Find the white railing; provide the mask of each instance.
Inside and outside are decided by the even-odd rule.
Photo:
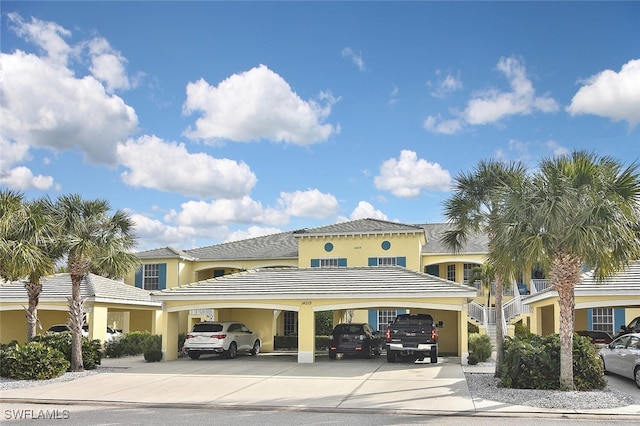
[[[475,320],[483,324],[485,323],[486,314],[484,306],[476,302],[471,302],[468,306],[468,315]]]
[[[546,279],[531,279],[531,283],[530,286],[531,290],[531,294],[534,294],[542,291],[545,290],[551,286],[550,280]]]
[[[505,319],[505,321],[509,321],[514,318],[521,314],[525,313],[530,313],[530,306],[523,304],[520,295],[507,302],[503,305],[503,316]]]

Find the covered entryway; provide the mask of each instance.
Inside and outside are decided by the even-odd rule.
[[[313,363],[315,355],[315,313],[322,311],[334,311],[334,321],[339,320],[341,311],[359,309],[402,308],[417,312],[428,312],[445,323],[440,334],[442,347],[464,359],[467,353],[467,305],[476,295],[477,289],[439,278],[400,267],[338,267],[334,268],[270,268],[253,270],[206,280],[153,293],[152,300],[163,303],[164,318],[163,325],[163,352],[166,360],[176,359],[178,352],[178,333],[188,331],[179,329],[179,313],[195,309],[215,309],[219,314],[218,320],[231,319],[242,322],[260,335],[265,352],[271,350],[278,317],[284,311],[296,312],[298,323],[298,363]]]

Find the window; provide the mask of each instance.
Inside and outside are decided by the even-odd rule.
[[[159,276],[159,264],[145,264],[143,274],[143,288],[146,290],[158,290]]]
[[[391,322],[396,318],[397,314],[397,310],[378,310],[378,330],[382,331],[386,330],[387,326]]]
[[[447,279],[451,281],[456,281],[456,265],[452,264],[453,265],[447,265]]]
[[[614,329],[613,308],[594,308],[592,314],[592,324],[593,330],[600,331],[604,331],[610,333],[614,332],[613,327]]]
[[[295,312],[289,311],[285,311],[284,314],[284,335],[294,334],[296,332],[295,327]]]
[[[377,266],[396,266],[397,264],[397,258],[395,257],[379,257],[377,261]]]
[[[466,284],[469,280],[472,274],[473,268],[477,267],[479,265],[475,264],[465,263],[463,266],[463,279]]]
[[[328,268],[337,267],[339,266],[338,262],[338,258],[327,258],[325,259],[320,259],[320,267],[323,268]]]

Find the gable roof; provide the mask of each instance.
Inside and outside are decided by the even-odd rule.
[[[274,234],[242,240],[225,243],[194,249],[186,250],[187,254],[198,260],[240,260],[263,259],[296,259],[298,256],[298,246],[297,242],[293,236],[293,231]]]
[[[453,229],[453,225],[448,223],[436,223],[434,224],[427,224],[421,225],[425,232],[427,237],[427,242],[422,249],[422,254],[451,254],[452,252],[441,240],[446,231]],[[488,253],[488,238],[486,234],[475,233],[469,235],[460,252],[467,254],[484,254]]]
[[[420,226],[410,225],[394,222],[386,221],[375,219],[360,219],[314,228],[307,228],[293,232],[296,237],[307,236],[330,236],[390,233],[420,233],[424,232]]]
[[[160,258],[164,259],[169,258],[180,258],[190,260],[196,260],[185,251],[171,247],[163,247],[161,248],[153,249],[144,251],[137,253],[137,256],[142,259],[151,259]]]
[[[475,288],[400,267],[349,267],[347,268],[267,268],[251,270],[209,279],[152,293],[152,299],[164,301],[175,300],[239,300],[262,299],[304,299],[339,298],[343,299],[376,298],[386,299],[419,297],[424,298],[448,298],[453,297],[474,298],[478,292]]]
[[[88,274],[82,280],[80,288],[81,297],[90,301],[99,302],[107,302],[131,305],[141,305],[160,306],[160,304],[151,300],[150,292],[145,290],[128,285],[118,281],[106,278],[93,274]],[[40,303],[53,302],[67,302],[71,294],[71,279],[69,273],[60,273],[41,279],[42,291],[39,299]],[[27,303],[28,297],[23,281],[14,281],[0,285],[0,298],[1,302]]]

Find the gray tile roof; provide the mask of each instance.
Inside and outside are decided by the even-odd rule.
[[[440,278],[399,267],[355,267],[351,268],[270,268],[252,270],[210,279],[153,293],[152,300],[227,300],[274,299],[306,299],[335,298],[349,299],[370,298],[385,299],[415,297],[443,298],[448,297],[472,298],[476,296],[476,289]]]
[[[625,304],[630,306],[635,305],[640,305],[640,261],[635,261],[629,265],[629,267],[600,282],[595,279],[592,271],[584,272],[574,291],[576,297],[581,296],[587,297],[592,296],[616,296],[625,298]],[[530,303],[551,298],[556,298],[558,294],[556,290],[552,287],[548,287],[547,289],[524,298],[524,303]]]
[[[401,223],[385,221],[376,219],[360,219],[319,227],[299,230],[294,232],[295,236],[322,235],[354,235],[376,233],[409,233],[424,232],[420,226],[401,224]]]
[[[113,280],[93,274],[89,274],[82,279],[80,290],[81,297],[93,301],[117,303],[132,305],[143,305],[158,306],[158,302],[151,301],[150,292]],[[60,273],[42,279],[42,291],[40,297],[40,302],[66,302],[71,295],[71,284],[70,273]],[[0,285],[0,300],[4,302],[27,303],[28,297],[22,281],[16,281]]]
[[[240,260],[263,259],[296,259],[298,256],[298,245],[291,231],[248,239],[193,249],[185,251],[188,255],[199,260]]]
[[[446,231],[452,229],[452,225],[447,223],[439,223],[435,224],[429,224],[419,225],[424,229],[427,236],[427,243],[422,249],[422,254],[448,254],[452,252],[441,240],[441,239]],[[461,253],[471,254],[486,253],[488,252],[488,237],[484,234],[471,234],[468,238],[461,251]]]
[[[164,247],[162,248],[153,249],[145,251],[139,252],[138,251],[137,256],[141,259],[179,258],[194,260],[188,253],[182,250],[171,247]]]

